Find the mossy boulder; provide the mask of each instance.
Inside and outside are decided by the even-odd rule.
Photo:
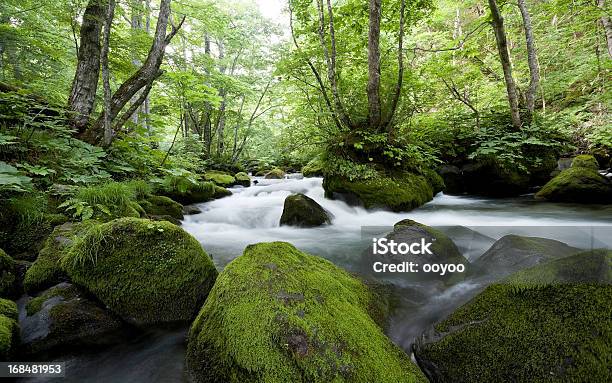
[[[6,299],[0,298],[0,361],[7,361],[11,360],[15,353],[16,349],[19,345],[20,341],[19,334],[18,313],[16,304],[12,301]]]
[[[26,317],[22,320],[21,335],[24,352],[28,354],[46,353],[56,351],[76,350],[81,351],[85,348],[94,348],[121,342],[124,337],[124,326],[119,318],[86,297],[86,295],[75,286],[68,283],[61,283],[45,291],[28,302],[26,306]]]
[[[416,360],[431,381],[460,383],[499,382],[609,382],[612,347],[612,284],[572,283],[568,284],[530,285],[494,284],[435,326],[434,330],[423,337],[414,348]]]
[[[474,262],[474,266],[483,273],[492,274],[500,276],[508,275],[516,271],[542,263],[555,259],[565,257],[581,251],[562,242],[545,238],[520,236],[516,235],[506,235],[497,241],[480,257]]]
[[[227,173],[219,171],[210,170],[205,173],[204,180],[213,182],[217,185],[224,187],[230,187],[236,184],[236,179],[231,175]]]
[[[249,187],[251,184],[251,179],[250,177],[247,173],[243,172],[239,172],[234,175],[236,185],[237,184],[245,187]]]
[[[451,239],[441,231],[431,227],[412,220],[406,219],[396,223],[392,232],[386,235],[387,242],[411,244],[424,242],[433,244],[428,248],[432,254],[374,254],[372,245],[362,255],[362,263],[368,272],[373,272],[373,266],[375,262],[381,262],[387,264],[400,264],[404,262],[412,262],[419,265],[421,269],[424,264],[438,264],[445,265],[452,264],[457,265],[462,264],[467,268],[469,262],[465,259]],[[422,272],[414,273],[378,272],[375,275],[405,281],[439,280],[446,282],[460,280],[466,275],[467,271],[460,273],[447,273],[443,275],[436,273],[426,273]]]
[[[581,160],[575,166],[576,158],[570,168],[563,171],[551,180],[536,194],[536,198],[540,198],[556,202],[567,202],[591,204],[592,203],[598,203],[605,204],[612,203],[612,181],[604,176],[600,175],[596,169],[588,165],[589,162]]]
[[[513,274],[504,281],[516,285],[539,285],[561,283],[589,283],[612,284],[612,250],[599,249],[582,252],[519,271]]]
[[[224,188],[214,184],[213,182],[199,182],[197,183],[191,183],[183,185],[179,188],[175,188],[162,190],[159,190],[158,193],[168,197],[184,205],[206,202],[214,199],[221,198],[228,195],[231,195],[231,192]]]
[[[516,167],[503,166],[496,159],[490,158],[485,160],[471,162],[462,166],[461,171],[463,188],[466,193],[476,195],[483,195],[493,197],[506,197],[519,195],[528,191],[530,184],[530,177],[528,172],[520,170]]]
[[[326,260],[303,253],[288,243],[274,242],[247,246],[243,255],[232,261],[220,275],[206,303],[190,329],[186,360],[188,372],[195,381],[226,382],[425,382],[423,375],[404,353],[387,338],[373,319],[380,310],[380,299],[364,284]]]
[[[68,253],[62,260],[62,265],[73,282],[85,288],[112,311],[126,321],[139,326],[178,321],[187,321],[193,318],[208,294],[217,274],[216,270],[210,258],[204,251],[198,241],[179,227],[168,222],[129,218],[123,218],[93,227],[75,242]]]
[[[313,159],[304,166],[302,167],[301,172],[302,173],[304,177],[322,177],[323,175],[323,164],[321,160],[319,159]]]
[[[434,189],[427,177],[413,173],[401,172],[386,174],[381,172],[378,176],[370,179],[352,180],[343,177],[328,175],[324,178],[323,184],[326,198],[345,200],[348,204],[359,204],[368,209],[381,208],[389,209],[393,211],[408,211],[420,206],[431,200],[434,195]]]
[[[175,201],[168,197],[164,196],[157,196],[155,195],[147,197],[147,198],[142,205],[147,215],[152,216],[169,216],[178,220],[183,220],[183,205]]]
[[[0,248],[0,297],[7,298],[16,298],[19,294],[19,284],[17,272],[17,266],[15,261]]]
[[[599,165],[597,161],[594,156],[590,155],[577,155],[572,161],[571,167],[581,167],[597,171],[599,169]]]
[[[282,169],[278,168],[274,168],[266,173],[264,177],[267,179],[282,179],[285,177],[285,173]]]
[[[280,220],[280,225],[307,227],[315,227],[330,223],[330,219],[327,212],[315,201],[309,197],[303,194],[297,194],[286,197],[282,214]]]
[[[81,235],[90,228],[98,224],[95,220],[76,223],[66,223],[56,227],[47,239],[36,260],[27,270],[23,283],[24,290],[31,295],[69,279],[60,266],[60,260],[68,251],[77,237]]]
[[[459,195],[464,193],[465,189],[463,182],[463,178],[460,170],[457,166],[451,165],[443,165],[438,168],[438,174],[443,178],[445,186],[444,190],[445,194],[454,195]]]

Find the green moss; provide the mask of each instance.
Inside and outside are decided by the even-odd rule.
[[[249,187],[251,184],[251,179],[249,175],[247,173],[243,172],[238,172],[240,173],[235,174],[236,183],[245,187]]]
[[[170,216],[177,219],[183,219],[183,206],[179,203],[175,201],[168,197],[162,196],[151,196],[146,199],[147,204],[145,204],[144,208],[147,214],[151,215],[164,216]]]
[[[194,184],[190,183],[182,184],[178,187],[166,188],[158,191],[159,193],[168,197],[175,201],[185,205],[204,202],[217,198],[219,193],[218,189],[225,190],[211,182],[199,182]]]
[[[571,167],[581,167],[591,169],[596,171],[599,169],[599,165],[597,161],[594,156],[590,155],[579,155],[574,158],[572,162]]]
[[[236,179],[232,176],[226,173],[218,171],[214,171],[210,170],[203,176],[206,181],[211,181],[220,186],[227,187],[234,185],[236,183]]]
[[[81,235],[90,228],[98,224],[96,221],[83,221],[85,222],[67,224],[56,227],[47,239],[36,260],[26,272],[23,284],[25,290],[29,295],[46,289],[66,279],[66,276],[59,263],[60,258],[67,253],[77,237]]]
[[[544,186],[536,195],[536,197],[558,202],[595,203],[612,203],[612,182],[591,168],[587,167],[571,165],[572,167],[563,171]]]
[[[35,297],[28,301],[26,305],[26,312],[29,317],[39,312],[44,302],[53,297],[61,297],[65,300],[69,300],[79,295],[77,288],[71,285],[65,284],[64,283],[65,287],[61,285],[47,290],[39,296]]]
[[[445,320],[436,326],[436,330],[444,333],[441,339],[418,347],[416,354],[419,362],[426,370],[434,371],[433,380],[444,382],[550,382],[609,381],[610,356],[612,352],[612,285],[576,284],[562,284],[521,287],[497,284],[489,287],[474,299],[454,312]]]
[[[282,179],[285,177],[285,173],[282,169],[278,168],[274,168],[266,173],[265,176],[266,179]]]
[[[189,320],[194,316],[213,284],[217,273],[211,260],[203,250],[198,241],[179,227],[168,222],[129,218],[124,218],[90,228],[83,236],[78,238],[68,253],[62,260],[62,264],[72,281],[87,289],[114,312],[126,320],[138,325]]]
[[[15,294],[15,284],[16,280],[15,265],[15,261],[9,256],[0,248],[0,297],[13,297]]]
[[[378,301],[364,284],[326,260],[303,253],[288,243],[276,242],[248,246],[243,255],[235,259],[224,269],[200,313],[190,329],[187,356],[188,370],[194,379],[200,381],[224,382],[426,382],[421,372],[399,348],[386,338],[368,312]]]
[[[551,261],[544,264],[519,271],[511,276],[507,278],[506,282],[515,285],[538,285],[558,283],[585,283],[589,282],[607,284],[612,284],[612,250],[607,250],[601,249],[583,252],[567,257]]]
[[[218,186],[216,186],[214,187],[213,198],[217,199],[232,195],[232,192],[225,188]]]
[[[6,299],[0,298],[0,315],[5,316],[11,319],[16,320],[18,319],[18,311],[16,303],[10,300]]]
[[[0,360],[4,361],[11,360],[11,358],[14,353],[14,349],[19,343],[19,329],[18,325],[16,321],[4,315],[0,315]]]
[[[367,208],[386,208],[396,211],[404,211],[411,210],[424,204],[433,198],[433,189],[426,177],[411,173],[399,173],[391,175],[385,175],[381,173],[379,177],[363,180],[351,180],[335,176],[329,176],[325,177],[323,184],[327,198],[333,198],[335,193],[348,194],[357,197],[363,204]]]
[[[304,177],[322,177],[323,175],[323,164],[321,160],[319,159],[314,159],[309,162],[303,167],[302,167],[301,171]]]

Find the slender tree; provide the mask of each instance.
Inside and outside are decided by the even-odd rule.
[[[492,17],[492,23],[494,31],[499,55],[502,66],[510,109],[512,121],[512,123],[515,129],[519,130],[522,125],[519,108],[518,91],[512,73],[512,68],[508,46],[504,24],[504,21],[499,8],[495,0],[488,0],[488,2]]]
[[[103,124],[104,128],[103,141],[103,146],[108,146],[111,142],[113,133],[112,130],[110,117],[111,99],[110,74],[109,67],[109,58],[110,34],[114,17],[115,5],[115,0],[108,0],[106,18],[104,26],[103,41],[101,62],[103,82],[104,102],[104,117]]]
[[[604,29],[607,45],[607,49],[610,57],[612,60],[612,22],[609,15],[606,10],[605,0],[597,0],[597,5],[602,11],[602,15],[600,18],[601,23]]]
[[[526,107],[529,113],[530,118],[534,111],[535,107],[535,101],[540,79],[537,55],[535,46],[535,42],[530,15],[525,0],[518,0],[518,6],[522,16],[525,36],[528,56],[528,65],[530,73],[530,80],[529,87],[526,94]]]
[[[370,127],[377,129],[380,127],[381,123],[380,74],[380,27],[382,12],[382,0],[369,0],[369,22],[368,45],[368,81],[367,85],[368,107],[368,118]]]

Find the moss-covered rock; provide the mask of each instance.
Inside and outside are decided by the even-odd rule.
[[[251,185],[251,179],[249,175],[247,173],[243,172],[239,172],[234,175],[234,177],[236,180],[236,184],[241,186],[248,187]]]
[[[228,187],[232,186],[236,184],[236,179],[231,175],[224,172],[218,171],[210,170],[205,173],[204,180],[213,182],[217,185],[224,187]]]
[[[460,383],[499,382],[599,382],[608,381],[610,376],[610,356],[612,352],[612,284],[556,284],[541,286],[518,286],[510,284],[497,284],[490,287],[435,326],[435,331],[425,337],[415,348],[415,355],[419,364],[431,381]]]
[[[378,309],[379,299],[361,282],[327,261],[301,252],[288,243],[276,242],[248,246],[243,255],[231,262],[220,275],[209,297],[190,330],[186,361],[189,374],[197,381],[219,382],[425,382],[423,375],[406,355],[386,337],[370,315]]]
[[[204,251],[198,241],[179,227],[164,221],[159,222],[141,219],[123,218],[93,227],[75,242],[68,253],[62,260],[62,265],[73,282],[84,287],[123,319],[136,325],[145,325],[177,321],[187,321],[193,318],[207,295],[216,277],[217,272],[210,258]]]
[[[599,249],[595,250],[585,251],[569,256],[519,271],[506,278],[505,282],[515,285],[539,285],[561,283],[589,283],[612,284],[612,250]]]
[[[47,239],[36,260],[28,269],[25,275],[23,286],[25,291],[31,295],[48,288],[68,279],[60,264],[60,260],[68,251],[77,237],[81,235],[90,228],[98,224],[95,220],[76,223],[66,223],[56,227]]]
[[[19,293],[18,288],[19,285],[17,275],[16,264],[14,260],[1,249],[0,250],[0,297],[7,298],[16,298]]]
[[[315,158],[302,167],[301,172],[302,173],[304,177],[322,177],[323,175],[323,164],[321,160]]]
[[[465,192],[469,194],[490,196],[493,197],[506,197],[518,195],[527,192],[530,185],[530,177],[528,172],[515,167],[502,166],[494,157],[489,159],[471,162],[462,166],[461,170],[463,185]]]
[[[572,161],[571,167],[581,167],[586,168],[597,171],[599,169],[599,165],[597,161],[594,156],[590,155],[577,155]]]
[[[286,197],[282,214],[280,220],[280,225],[307,227],[315,227],[330,223],[330,219],[327,213],[317,202],[303,194],[296,194]]]
[[[563,171],[546,184],[536,195],[536,197],[556,202],[593,203],[601,203],[603,204],[612,203],[612,181],[609,179],[599,174],[597,170],[588,166],[574,166],[574,163],[571,168]]]
[[[164,216],[169,216],[179,220],[183,220],[183,205],[175,201],[168,197],[164,196],[149,196],[142,205],[147,215]]]
[[[21,337],[25,353],[32,354],[50,352],[57,350],[64,352],[68,350],[79,350],[117,343],[123,340],[123,334],[124,326],[119,318],[86,297],[86,295],[75,286],[68,283],[61,283],[45,291],[28,302],[26,306],[26,316],[22,322]]]
[[[390,175],[381,173],[375,178],[363,180],[351,180],[341,177],[327,175],[324,179],[323,184],[326,198],[342,199],[352,204],[361,204],[368,209],[375,208],[385,208],[395,211],[408,211],[420,206],[431,200],[434,195],[434,189],[426,176],[403,172],[405,173],[395,173]]]
[[[18,313],[16,304],[12,301],[0,298],[0,361],[7,361],[11,360],[19,343],[19,326],[17,322]]]
[[[527,237],[515,235],[506,235],[497,241],[480,257],[474,263],[475,267],[488,274],[493,274],[501,276],[510,274],[516,271],[542,263],[555,259],[565,257],[579,252],[579,249],[569,246],[562,242],[546,238],[532,237]]]
[[[231,192],[224,188],[214,184],[213,182],[201,182],[194,184],[189,183],[183,185],[179,188],[163,189],[158,191],[158,193],[168,197],[184,205],[206,202],[214,199],[221,198],[227,195],[231,195]]]
[[[282,169],[278,168],[274,168],[266,173],[264,177],[267,179],[282,179],[285,177],[285,173]]]
[[[411,244],[424,242],[433,244],[428,248],[433,254],[374,254],[373,245],[362,254],[361,260],[364,267],[369,272],[373,272],[373,266],[375,262],[381,262],[387,264],[400,264],[404,262],[413,262],[421,267],[425,264],[437,264],[446,265],[450,264],[467,266],[469,262],[465,259],[451,239],[441,231],[412,220],[407,219],[396,223],[392,232],[385,236],[388,242]],[[422,272],[414,273],[380,272],[376,272],[376,275],[406,281],[440,280],[445,282],[463,279],[467,271],[460,273],[447,273],[443,275],[436,273],[426,273]]]

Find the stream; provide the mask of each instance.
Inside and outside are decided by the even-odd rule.
[[[548,203],[536,201],[530,196],[507,199],[492,199],[472,197],[439,195],[432,201],[414,211],[403,213],[367,210],[324,198],[321,178],[301,178],[297,174],[283,180],[267,180],[257,177],[258,184],[247,188],[237,187],[232,189],[232,196],[198,205],[202,213],[185,217],[183,228],[199,240],[220,271],[232,260],[241,254],[248,244],[272,241],[288,241],[303,251],[326,258],[342,268],[358,273],[363,272],[359,259],[371,242],[371,237],[391,231],[394,223],[407,218],[439,228],[452,238],[468,260],[474,261],[497,239],[510,233],[562,240],[570,245],[582,248],[612,247],[612,205],[580,205]],[[184,381],[183,366],[187,328],[159,330],[97,353],[66,359],[66,382],[159,382]],[[391,340],[408,352],[415,338],[437,321],[471,298],[491,282],[491,278],[467,278],[447,289],[436,287],[425,293],[412,294],[410,289],[401,290],[399,307],[391,319],[388,334]],[[279,222],[285,197],[295,193],[302,193],[312,198],[333,215],[332,224],[318,228],[279,227]]]

